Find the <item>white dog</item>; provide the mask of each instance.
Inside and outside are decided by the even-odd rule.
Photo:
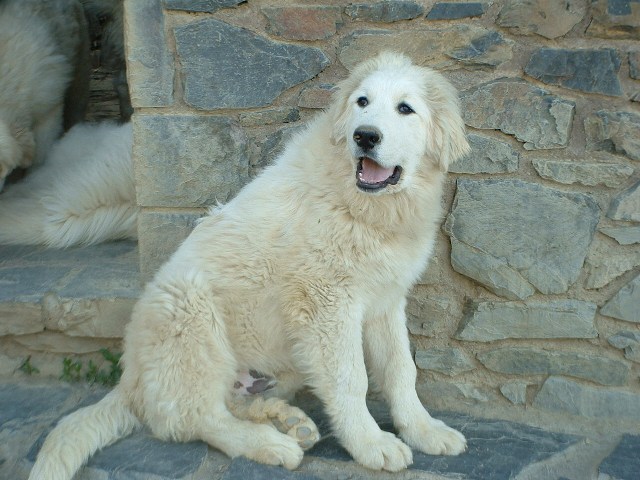
[[[83,118],[89,96],[89,44],[86,20],[81,4],[76,0],[1,0],[0,5],[0,191],[7,175],[17,167],[25,167],[42,163],[52,144],[63,133],[63,127],[68,128]]]
[[[119,125],[108,123],[98,124],[78,124],[53,146],[45,163],[33,171],[23,181],[10,185],[0,196],[0,244],[35,244],[58,248],[62,248],[74,245],[87,245],[120,238],[137,238],[137,210],[133,180],[132,153],[132,124]]]
[[[412,463],[411,447],[430,454],[458,454],[465,450],[464,436],[427,414],[415,391],[416,369],[412,360],[405,323],[405,296],[427,264],[441,215],[440,198],[447,165],[469,151],[454,89],[443,77],[430,69],[418,67],[399,54],[384,54],[359,66],[340,86],[333,106],[294,138],[277,161],[226,205],[212,209],[148,286],[136,306],[125,334],[122,381],[98,404],[81,409],[62,420],[46,439],[29,478],[67,480],[94,451],[132,432],[142,421],[161,439],[179,441],[202,440],[233,457],[242,455],[259,462],[297,468],[305,450],[320,438],[314,423],[300,411],[277,398],[233,395],[236,378],[252,368],[279,380],[271,391],[279,398],[304,385],[310,386],[324,403],[338,439],[356,461],[371,469],[398,471]],[[368,379],[366,367],[388,401],[399,437],[381,430],[366,408]]]

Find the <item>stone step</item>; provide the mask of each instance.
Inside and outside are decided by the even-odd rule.
[[[35,359],[39,358],[45,363],[49,362],[52,355],[86,355],[96,353],[102,348],[118,348],[124,327],[129,320],[131,310],[140,292],[140,279],[137,243],[129,241],[120,241],[89,247],[58,250],[24,246],[0,246],[0,345],[4,354],[0,366],[0,373],[8,374],[27,357],[32,356],[35,368],[47,370],[47,365],[35,365]]]
[[[495,420],[454,413],[433,414],[463,432],[468,440],[468,450],[457,457],[431,456],[414,451],[414,463],[408,470],[394,474],[366,470],[355,463],[331,433],[328,421],[318,400],[310,394],[302,394],[295,402],[315,420],[322,434],[322,440],[307,453],[301,466],[294,471],[259,464],[243,458],[231,459],[201,442],[181,444],[158,441],[146,430],[142,430],[105,448],[92,457],[75,479],[112,478],[122,480],[218,479],[224,480],[265,479],[298,480],[323,479],[388,479],[401,480],[454,478],[471,480],[502,479],[531,480],[543,478],[592,478],[592,472],[600,471],[603,479],[634,480],[640,470],[640,458],[637,454],[640,436],[633,434],[622,435],[617,434],[605,435],[597,431],[586,431],[580,434],[561,433],[511,421]],[[108,391],[102,387],[37,380],[0,379],[0,474],[0,478],[25,479],[47,434],[58,419],[82,406],[95,403]],[[372,400],[368,405],[381,428],[393,431],[388,411],[380,401]]]

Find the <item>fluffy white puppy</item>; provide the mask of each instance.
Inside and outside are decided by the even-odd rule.
[[[357,462],[374,470],[399,471],[412,463],[412,448],[431,454],[457,455],[466,449],[464,436],[429,415],[415,393],[416,370],[410,351],[404,313],[407,293],[427,264],[441,216],[441,189],[447,165],[469,151],[455,90],[441,75],[398,54],[383,54],[357,67],[339,87],[333,106],[292,139],[281,156],[227,205],[212,209],[148,286],[134,309],[125,334],[121,384],[95,405],[80,409],[62,420],[44,442],[29,478],[67,480],[94,451],[122,437],[144,422],[161,439],[179,441],[202,440],[233,457],[242,455],[259,462],[297,468],[305,450],[319,438],[315,425],[301,411],[279,399],[306,384],[323,402],[337,437]],[[399,436],[381,430],[368,411],[365,399],[368,388],[367,369],[387,400]],[[273,398],[234,395],[237,376],[253,369],[278,380]]]
[[[137,237],[137,210],[133,180],[132,153],[132,128],[130,123],[120,125],[104,123],[100,124],[78,124],[53,146],[45,163],[20,182],[9,186],[0,196],[0,244],[30,244],[61,248],[77,245],[90,245],[108,240]]]
[[[76,0],[2,0],[0,4],[0,191],[7,175],[17,167],[25,167],[42,163],[54,141],[63,133],[63,127],[68,128],[83,118],[89,96],[89,44],[86,20],[81,4]]]

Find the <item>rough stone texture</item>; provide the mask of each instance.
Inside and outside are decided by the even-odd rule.
[[[149,281],[161,266],[179,246],[194,228],[198,219],[203,216],[204,211],[180,211],[176,212],[152,211],[146,209],[140,212],[138,223],[138,230],[145,233],[140,239],[140,258],[141,276],[143,281]]]
[[[40,352],[49,352],[63,354],[84,354],[97,352],[104,348],[113,348],[118,349],[120,344],[119,339],[104,339],[92,337],[88,337],[68,336],[62,333],[50,331],[44,331],[39,333],[12,337],[13,341],[29,350]]]
[[[523,143],[526,150],[561,148],[568,144],[575,108],[574,102],[553,95],[547,91],[534,86],[518,78],[503,78],[472,88],[461,93],[464,120],[469,126],[482,129],[497,129],[514,136]]]
[[[560,6],[556,0],[507,0],[499,13],[496,23],[501,26],[514,29],[514,33],[523,34],[537,34],[546,38],[553,39],[564,35],[583,19],[587,10],[587,0],[567,0]]]
[[[134,119],[134,135],[137,139],[134,149],[134,169],[137,188],[137,201],[140,206],[181,207],[200,207],[228,201],[249,181],[247,143],[244,131],[226,117],[204,116],[171,116],[137,115]]]
[[[585,129],[587,136],[587,149],[594,150],[601,150],[625,155],[633,160],[640,161],[640,114],[632,112],[614,111],[601,110],[586,118],[584,122]]]
[[[202,110],[225,108],[248,108],[268,105],[285,90],[313,77],[329,64],[329,59],[320,49],[271,41],[248,30],[236,27],[216,19],[204,19],[175,28],[176,45],[185,78],[185,101],[192,107]],[[261,88],[256,88],[256,81],[259,77]],[[251,51],[251,56],[242,53]]]
[[[603,306],[600,312],[603,315],[631,322],[640,323],[640,274],[626,285],[612,298]]]
[[[407,319],[407,325],[411,334],[434,337],[443,331],[445,325],[452,321],[456,318],[457,310],[454,303],[449,298],[443,297],[426,296],[424,295],[418,296],[414,294],[411,296],[406,309]]]
[[[163,0],[164,6],[169,9],[182,10],[194,12],[205,12],[212,13],[222,8],[233,7],[246,2],[246,0]]]
[[[589,35],[596,37],[616,39],[636,39],[640,38],[640,2],[637,0],[595,0],[591,2],[591,11],[592,19],[586,32]]]
[[[52,293],[46,294],[42,300],[42,312],[47,330],[58,331],[71,336],[109,338],[122,338],[124,334],[124,327],[128,322],[134,305],[137,299],[138,288],[135,289],[136,295],[128,298],[112,293],[113,298],[97,298],[93,299],[79,298],[62,298]],[[120,277],[126,282],[126,276]],[[138,279],[136,274],[136,284]]]
[[[609,242],[599,242],[595,242],[593,247],[589,254],[585,263],[585,268],[587,275],[585,283],[585,287],[589,289],[600,288],[608,284],[626,272],[631,270],[640,265],[640,247],[631,247],[622,251],[612,250],[608,244]]]
[[[639,181],[621,193],[612,200],[607,213],[607,217],[616,220],[640,222],[640,181]]]
[[[640,457],[638,453],[640,450],[640,435],[627,435],[626,434],[622,439],[618,445],[603,461],[599,468],[600,479],[603,475],[607,475],[609,479],[632,480],[637,477],[640,470]]]
[[[174,61],[166,46],[164,19],[161,2],[152,0],[127,2],[127,11],[124,24],[127,40],[127,71],[131,102],[134,108],[168,106],[173,104]]]
[[[302,108],[322,109],[328,106],[331,101],[333,92],[335,91],[335,85],[329,84],[321,84],[306,88],[302,91],[298,100],[298,106]]]
[[[608,338],[608,342],[614,347],[624,351],[625,358],[635,362],[640,363],[640,332],[630,331],[621,331]]]
[[[349,4],[345,9],[345,13],[354,20],[388,23],[404,20],[409,20],[423,15],[424,9],[421,5],[413,1],[394,1],[385,0],[374,3],[359,3]]]
[[[447,348],[438,348],[420,349],[416,351],[415,358],[416,365],[422,369],[436,371],[447,375],[454,376],[467,371],[474,369],[475,367],[472,361],[469,357],[461,348],[449,347]]]
[[[477,357],[482,364],[489,369],[500,373],[522,375],[565,375],[593,381],[602,385],[609,385],[618,386],[626,384],[629,376],[630,370],[629,366],[622,361],[611,358],[572,352],[555,351],[536,348],[522,347],[505,347],[479,353]]]
[[[16,305],[16,302],[2,302],[0,305],[0,318],[3,320],[0,323],[0,336],[9,335],[20,335],[39,332],[44,330],[44,322],[42,318],[41,307],[37,305],[26,303],[22,305]],[[5,272],[0,273],[4,276]]]
[[[5,355],[0,353],[0,376],[10,376],[16,373],[24,362],[25,362],[26,358],[17,358]]]
[[[610,237],[615,239],[620,245],[629,245],[633,244],[640,243],[640,226],[629,226],[627,227],[609,227],[601,228],[600,232]]]
[[[449,172],[454,173],[465,173],[469,174],[488,173],[511,173],[517,171],[519,164],[519,154],[508,143],[499,141],[493,138],[475,134],[468,134],[467,138],[472,149],[470,154],[452,164],[449,168]]]
[[[463,2],[459,3],[449,2],[437,2],[429,12],[427,15],[427,20],[452,20],[456,19],[482,16],[486,11],[488,4],[481,2]]]
[[[588,186],[603,185],[610,187],[614,187],[619,186],[622,182],[630,177],[634,172],[633,168],[624,164],[584,163],[534,159],[533,158],[532,162],[535,169],[541,177],[565,184],[573,184],[577,183]]]
[[[426,405],[433,405],[439,408],[450,408],[452,401],[458,401],[466,405],[474,405],[497,401],[499,397],[493,390],[482,385],[465,382],[439,381],[429,381],[417,384],[417,391],[420,398]]]
[[[552,300],[548,301],[532,301],[524,303],[516,302],[482,302],[470,304],[467,310],[455,337],[461,340],[487,342],[511,338],[529,339],[562,338],[596,338],[597,334],[594,323],[595,319],[596,305],[589,302],[574,300]]]
[[[521,381],[512,381],[500,386],[500,390],[503,395],[512,403],[516,405],[523,405],[526,403],[527,395],[526,397],[528,383]]]
[[[289,123],[298,121],[300,118],[300,111],[296,108],[273,108],[275,109],[270,109],[258,111],[244,112],[239,115],[239,123],[244,127],[248,127],[264,125],[268,125],[282,123]]]
[[[498,180],[476,181],[459,179],[452,210],[446,221],[445,230],[452,238],[451,264],[455,270],[478,281],[497,294],[512,299],[523,299],[534,293],[533,287],[543,293],[563,293],[577,279],[598,223],[599,209],[594,200],[587,195],[563,192],[538,185],[515,180]],[[542,218],[540,212],[546,213]]]
[[[484,251],[457,240],[453,235],[451,241],[452,250],[451,257],[451,264],[454,270],[477,281],[496,294],[509,299],[525,299],[534,294],[535,290],[529,281],[516,270],[510,266],[504,258],[498,258]]]
[[[268,20],[267,31],[274,35],[288,39],[295,40],[319,40],[328,38],[334,35],[337,29],[337,25],[341,23],[341,11],[339,7],[321,6],[289,6],[285,7],[265,7],[261,10]]]
[[[629,52],[629,70],[630,70],[629,74],[632,79],[640,80],[640,52]]]
[[[603,418],[626,419],[634,421],[640,421],[640,395],[635,394],[624,390],[589,386],[565,378],[552,376],[543,385],[533,402],[534,407],[573,415],[577,415],[592,418]]]
[[[598,93],[615,96],[623,95],[618,76],[620,65],[620,59],[616,51],[612,49],[592,50],[574,50],[543,48],[533,53],[525,69],[525,73],[547,84],[558,85],[571,89],[591,93]]]
[[[341,41],[337,57],[346,68],[351,69],[364,58],[368,58],[383,49],[402,51],[413,58],[417,63],[435,68],[445,68],[458,62],[468,67],[476,67],[497,66],[511,59],[513,42],[502,37],[498,32],[473,25],[457,25],[448,27],[411,30],[364,30],[355,32]]]

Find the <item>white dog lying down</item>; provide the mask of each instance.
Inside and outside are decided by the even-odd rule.
[[[416,369],[412,360],[405,322],[405,296],[426,265],[441,216],[441,190],[446,167],[469,150],[454,88],[438,73],[415,65],[399,54],[384,54],[361,65],[339,87],[333,106],[290,141],[282,155],[228,204],[211,210],[146,288],[125,331],[122,380],[118,386],[97,404],[80,409],[62,420],[44,442],[29,478],[68,480],[92,453],[124,436],[144,422],[159,439],[178,441],[202,440],[233,457],[242,455],[259,462],[296,468],[308,448],[320,438],[314,424],[303,412],[279,399],[304,385],[310,386],[323,402],[337,437],[357,462],[374,470],[400,471],[412,463],[412,447],[425,453],[456,455],[466,450],[464,436],[427,414],[415,391]],[[381,430],[367,409],[365,398],[368,387],[367,369],[386,398],[399,437]],[[237,377],[252,369],[277,379],[272,398],[234,394]]]
[[[132,153],[132,131],[131,124],[118,125],[109,123],[77,125],[54,145],[45,163],[20,182],[9,186],[0,196],[0,244],[38,244],[58,248],[82,244],[87,245],[120,238],[137,238],[137,210],[133,180]]]
[[[86,21],[82,7],[78,0],[0,0],[0,191],[7,175],[15,168],[41,164],[53,143],[63,133],[63,127],[68,128],[83,118],[87,106],[89,94],[89,41]]]

